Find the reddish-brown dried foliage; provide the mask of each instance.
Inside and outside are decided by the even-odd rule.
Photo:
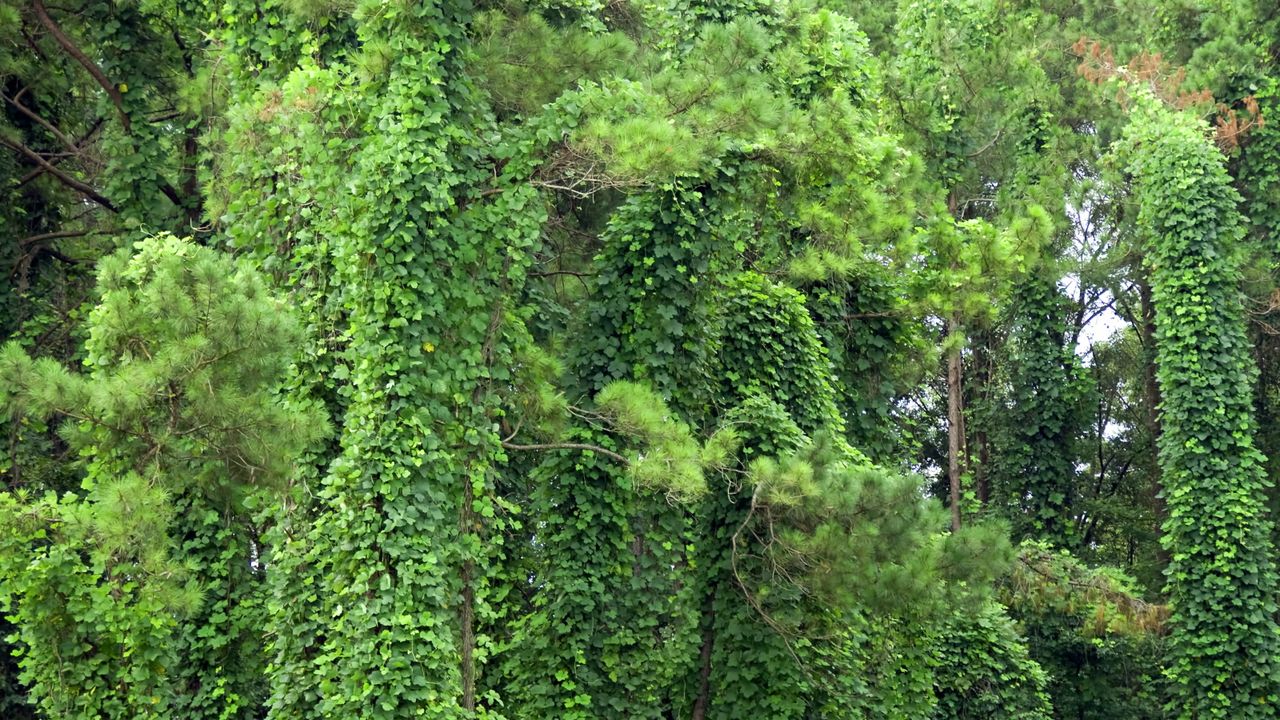
[[[1117,64],[1112,49],[1086,36],[1082,36],[1070,49],[1082,60],[1076,69],[1085,79],[1098,84],[1118,79],[1116,99],[1123,107],[1128,105],[1131,87],[1135,85],[1145,86],[1153,96],[1176,110],[1200,109],[1203,114],[1212,116],[1217,144],[1224,153],[1229,153],[1239,146],[1241,138],[1253,128],[1263,126],[1264,121],[1255,98],[1251,95],[1240,100],[1238,108],[1216,101],[1208,89],[1189,90],[1183,89],[1186,79],[1186,68],[1174,68],[1158,53],[1140,52],[1124,64]]]

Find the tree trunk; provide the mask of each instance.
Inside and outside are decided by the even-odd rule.
[[[474,713],[476,702],[475,687],[476,683],[475,646],[475,576],[475,564],[473,558],[469,556],[464,559],[461,569],[462,591],[462,601],[459,608],[460,634],[460,654],[462,693],[461,706],[470,713]],[[474,497],[470,477],[464,477],[463,507],[460,515],[463,537],[473,532],[474,518],[472,511],[472,504]]]
[[[963,437],[963,410],[961,365],[962,357],[962,349],[958,345],[947,352],[948,439],[948,472],[950,487],[950,495],[952,531],[959,530],[961,526],[960,501],[960,487],[962,471]],[[952,322],[951,329],[955,330],[956,325]]]
[[[976,496],[980,504],[985,507],[989,500],[990,492],[991,440],[988,430],[991,423],[992,389],[995,372],[994,362],[997,337],[993,332],[984,332],[973,346],[974,356],[971,368],[971,394],[979,404],[979,413],[972,437],[976,452],[976,460],[964,440],[970,437],[963,415],[961,433],[965,454],[965,463],[972,471]]]
[[[1138,284],[1141,308],[1140,332],[1144,355],[1144,390],[1148,431],[1152,442],[1152,453],[1156,452],[1160,431],[1159,411],[1160,392],[1156,377],[1155,354],[1155,311],[1152,299],[1152,291],[1143,270]],[[1157,555],[1164,563],[1168,561],[1167,555],[1159,541],[1167,511],[1163,497],[1159,463],[1153,461],[1149,487],[1150,499],[1155,515],[1155,527]]]
[[[698,692],[691,716],[691,720],[704,720],[709,707],[710,685],[710,678],[712,667],[712,655],[715,637],[715,613],[714,606],[715,592],[713,588],[708,594],[704,607],[704,621],[703,640],[700,655],[699,683]]]

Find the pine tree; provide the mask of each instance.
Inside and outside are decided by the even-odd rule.
[[[263,697],[262,574],[254,532],[256,503],[279,492],[302,445],[327,431],[324,422],[307,410],[282,403],[274,394],[288,367],[299,328],[257,272],[218,253],[166,235],[140,242],[134,255],[122,252],[103,260],[99,274],[99,303],[88,318],[87,374],[74,374],[50,359],[32,359],[15,343],[6,344],[0,356],[0,388],[10,416],[61,418],[63,434],[84,459],[85,479],[79,495],[31,497],[22,492],[0,496],[5,517],[5,557],[0,588],[24,648],[21,669],[34,701],[54,717],[255,717]]]

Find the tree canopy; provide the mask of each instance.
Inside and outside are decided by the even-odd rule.
[[[0,717],[61,719],[812,720],[1280,718],[1280,634],[1274,508],[1280,507],[1280,251],[1280,8],[1266,0],[657,0],[174,0],[0,0],[0,449]]]

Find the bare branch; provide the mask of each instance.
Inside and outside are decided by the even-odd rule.
[[[78,157],[81,154],[85,145],[97,132],[101,127],[104,122],[103,118],[97,118],[86,133],[77,140],[74,145]],[[35,179],[47,171],[43,166],[39,166],[29,172],[19,179],[18,186],[20,187]],[[68,156],[63,155],[55,158],[50,161],[53,166],[57,164]]]
[[[26,246],[46,241],[55,239],[86,236],[94,232],[89,230],[63,230],[35,235],[20,239],[17,243],[21,246]]]
[[[740,553],[741,535],[748,525],[759,508],[759,496],[764,483],[758,483],[753,491],[748,511],[743,519],[731,537],[731,569],[739,588],[748,602],[766,624],[775,630],[796,663],[802,670],[805,666],[793,649],[789,637],[790,633],[783,627],[762,607],[754,593],[750,590],[740,574],[738,568],[738,560]],[[769,529],[772,534],[772,523],[768,523]]]
[[[530,181],[533,186],[564,193],[579,198],[588,198],[603,190],[641,187],[645,185],[644,180],[610,174],[606,168],[601,167],[602,161],[593,155],[580,151],[569,145],[563,145],[559,150],[551,155],[535,177]]]

